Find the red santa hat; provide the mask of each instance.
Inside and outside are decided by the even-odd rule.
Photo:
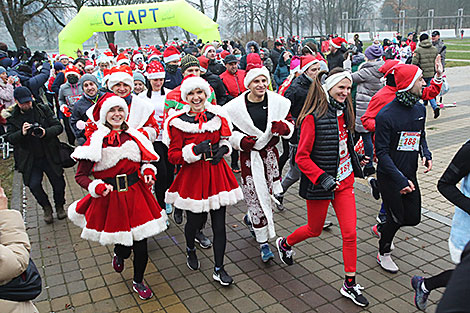
[[[311,66],[315,64],[320,62],[320,59],[312,55],[306,55],[300,57],[300,72],[303,73]]]
[[[164,50],[163,57],[164,62],[167,63],[174,61],[179,61],[181,58],[181,56],[177,48],[176,47],[171,45],[172,46],[170,46]]]
[[[149,79],[160,79],[160,78],[164,79],[165,77],[165,70],[162,64],[158,61],[152,61],[148,66],[146,70],[145,76]]]
[[[187,76],[183,81],[181,85],[180,92],[181,90],[181,97],[183,101],[188,102],[186,96],[187,98],[188,93],[198,88],[203,90],[208,98],[211,96],[211,91],[209,83],[207,81],[200,77],[194,76],[190,75],[192,76]]]
[[[161,52],[158,50],[154,50],[153,53],[148,56],[148,62],[151,63],[153,61],[159,61],[161,57]]]
[[[338,49],[341,48],[342,43],[347,43],[347,42],[344,38],[338,37],[334,38],[329,40],[330,45],[331,45],[336,48]]]
[[[199,57],[198,58],[201,72],[203,73],[207,72],[208,67],[209,63],[209,59],[205,56],[203,55]]]
[[[400,62],[402,61],[391,59],[387,59],[383,65],[378,69],[379,72],[385,74],[392,68],[396,65],[403,62]]]
[[[216,49],[212,44],[207,44],[203,47],[202,54],[203,56],[207,57],[207,53],[211,50],[214,50],[215,53]]]
[[[388,71],[394,74],[396,85],[398,92],[402,92],[407,91],[411,89],[422,74],[422,70],[418,66],[409,64],[397,64],[392,68]]]
[[[94,69],[95,66],[94,65],[91,61],[87,59],[86,62],[86,64],[84,68],[85,70],[90,69]]]
[[[60,61],[64,59],[69,59],[69,57],[65,54],[60,54],[58,58],[58,61]]]
[[[143,60],[144,60],[144,58],[143,54],[137,51],[135,51],[133,57],[132,55],[132,59],[135,63],[137,59],[140,58]]]
[[[112,68],[111,68],[109,76],[107,83],[108,84],[108,88],[111,90],[113,86],[121,82],[129,86],[130,86],[132,90],[134,87],[134,83],[132,69],[127,65],[119,65],[121,66],[116,66]]]
[[[130,61],[129,60],[124,53],[120,53],[117,57],[116,59],[116,63],[117,65],[121,65],[125,64],[130,65]]]
[[[98,100],[93,109],[93,118],[96,123],[104,125],[106,122],[106,116],[110,109],[116,106],[123,108],[125,115],[124,120],[126,120],[128,113],[128,108],[127,104],[124,99],[111,93],[107,93]]]
[[[66,78],[70,75],[75,75],[79,78],[81,77],[80,70],[75,66],[71,64],[70,64],[66,66],[65,73],[65,78]]]

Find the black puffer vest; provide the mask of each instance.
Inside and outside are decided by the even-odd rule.
[[[315,141],[310,156],[313,162],[320,168],[330,175],[336,177],[339,164],[339,136],[338,129],[337,110],[329,106],[327,113],[319,119],[314,114],[315,124]],[[300,196],[307,200],[325,200],[334,199],[334,192],[326,191],[321,185],[311,182],[307,176],[302,173],[301,178],[299,192]],[[355,151],[351,133],[348,130],[348,139],[347,144],[352,164],[355,177],[364,177],[360,164],[359,157]],[[347,111],[344,111],[346,122],[348,118]]]

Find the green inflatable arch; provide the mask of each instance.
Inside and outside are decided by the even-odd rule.
[[[93,7],[83,6],[79,12],[66,26],[59,34],[59,50],[61,54],[74,55],[79,48],[82,49],[82,44],[87,40],[96,32],[132,30],[158,28],[178,26],[196,35],[204,41],[220,40],[220,35],[218,29],[218,24],[183,0],[132,5]]]

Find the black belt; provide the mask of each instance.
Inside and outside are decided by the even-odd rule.
[[[213,157],[215,153],[216,153],[219,148],[219,143],[215,143],[217,144],[213,144],[209,147],[211,148],[210,151],[202,153],[202,159],[205,161],[209,161],[213,160]]]
[[[121,174],[114,176],[116,177],[102,179],[104,182],[113,186],[115,191],[121,192],[125,192],[128,191],[128,188],[139,181],[140,179],[137,171],[131,174]]]

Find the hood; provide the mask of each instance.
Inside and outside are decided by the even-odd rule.
[[[250,52],[250,47],[253,46],[255,47],[255,53],[259,53],[260,48],[259,47],[258,43],[255,41],[249,41],[246,45],[246,53],[249,54]]]
[[[424,40],[419,43],[419,47],[426,48],[428,48],[432,46],[432,43],[430,39],[425,39],[427,40]]]
[[[278,64],[281,66],[289,66],[290,64],[290,62],[287,62],[285,61],[283,56],[285,56],[283,55],[289,51],[285,50],[281,53]]]

